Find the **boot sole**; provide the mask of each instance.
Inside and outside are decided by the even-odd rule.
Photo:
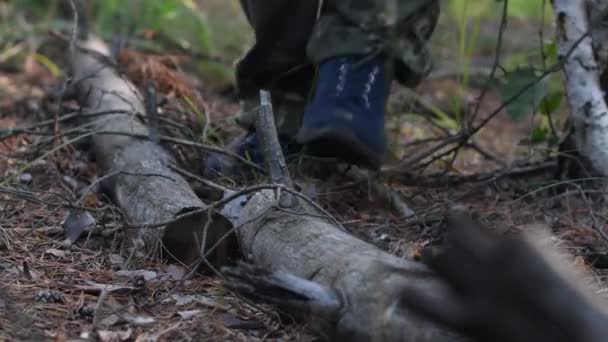
[[[366,146],[351,132],[337,132],[329,127],[322,127],[310,132],[300,132],[297,137],[297,142],[307,146],[307,150],[311,155],[328,158],[335,158],[351,164],[375,170],[378,170],[381,166],[384,156],[370,149]]]

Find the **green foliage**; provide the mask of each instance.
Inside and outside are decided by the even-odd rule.
[[[531,114],[540,113],[541,115],[536,122],[530,137],[531,143],[538,143],[547,141],[551,144],[557,141],[552,123],[554,114],[559,110],[564,101],[565,96],[562,83],[558,74],[554,74],[546,75],[533,67],[529,66],[508,72],[498,80],[498,88],[503,99],[503,101],[507,101],[507,111],[510,117],[514,120],[520,120]]]
[[[556,134],[552,116],[559,110],[564,101],[563,82],[559,73],[546,74],[545,71],[558,64],[558,51],[554,40],[532,48],[528,41],[528,51],[517,50],[501,56],[497,79],[494,84],[506,105],[506,111],[513,120],[520,120],[537,113],[542,114],[534,119],[535,125],[531,132],[530,141],[534,143],[546,142],[553,143]],[[495,44],[495,39],[483,41],[484,37],[479,35],[480,23],[490,21],[497,23],[501,18],[506,0],[449,0],[445,7],[447,14],[456,27],[459,36],[458,45],[458,66],[462,73],[459,82],[462,89],[468,89],[470,78],[469,74],[472,57],[477,55],[482,51],[489,51]],[[508,0],[507,21],[512,25],[514,19],[538,22],[539,25],[551,21],[552,11],[549,1]],[[454,111],[458,113],[463,96],[456,96],[454,102]]]
[[[198,7],[197,2],[193,0],[80,0],[85,7],[85,14],[92,30],[103,38],[108,39],[119,33],[124,34],[127,39],[138,47],[161,53],[167,51],[167,47],[174,51],[176,46],[192,51],[192,55],[225,55],[226,46],[216,42],[222,42],[226,38],[223,32],[218,32],[222,39],[213,39],[213,30],[204,10]],[[13,46],[16,42],[25,40],[39,42],[48,30],[71,32],[73,25],[73,16],[69,0],[17,0],[6,3],[0,2],[0,52]],[[197,60],[193,69],[215,80],[227,81],[231,79],[232,73],[230,66],[215,64]],[[40,53],[38,59],[54,73],[53,64]],[[149,40],[141,39],[144,32],[154,32],[159,39]],[[237,48],[231,47],[227,61],[235,57]],[[226,32],[231,38],[240,32]],[[221,5],[223,0],[215,0]],[[218,44],[223,51],[217,50]],[[242,53],[238,47],[238,54]]]
[[[485,17],[491,13],[490,8],[491,10],[492,3],[491,1],[483,0],[450,0],[447,7],[448,14],[453,17],[456,21],[460,21],[464,18],[475,18],[479,19]]]
[[[542,114],[536,121],[530,137],[530,143],[548,142],[550,146],[558,142],[558,138],[552,123],[553,117],[559,110],[564,101],[565,95],[563,88],[562,74],[558,73],[552,73],[548,74],[544,71],[552,68],[558,64],[558,49],[554,40],[542,45],[542,51],[540,48],[529,52],[512,56],[505,62],[505,75],[500,80],[499,89],[504,101],[509,101],[507,108],[508,113],[513,120],[522,120],[526,115],[538,113]],[[521,91],[527,88],[525,92]]]
[[[31,17],[50,20],[52,18],[54,18],[57,12],[59,4],[59,0],[20,0],[11,2],[11,5],[14,9]]]
[[[464,90],[468,88],[470,72],[471,62],[476,50],[482,17],[487,13],[488,8],[483,1],[472,0],[456,0],[449,3],[448,11],[451,15],[456,23],[458,35],[458,65],[462,72],[459,79],[460,89],[458,96],[453,97],[452,102],[452,110],[455,115],[457,122],[461,122],[463,117],[462,108],[462,100],[464,97]]]
[[[462,71],[459,81],[461,89],[468,89],[470,81],[470,69],[473,57],[480,52],[480,38],[481,22],[489,20],[499,20],[502,15],[505,0],[490,1],[486,0],[449,0],[446,5],[446,12],[456,26],[458,35],[458,67]],[[503,96],[510,97],[514,95],[519,91],[518,87],[526,86],[533,78],[524,71],[519,69],[519,65],[529,65],[530,60],[540,60],[541,52],[537,49],[527,53],[514,54],[510,56],[503,67],[516,71],[507,73],[500,83],[500,89]],[[550,6],[542,7],[542,2],[537,2],[525,0],[509,0],[507,11],[509,18],[531,19],[550,18]],[[546,93],[544,84],[540,83],[528,92],[509,105],[508,111],[514,119],[521,118],[526,113],[537,107]],[[464,96],[461,94],[453,98],[452,110],[456,115],[457,120],[462,120],[462,100]],[[532,67],[527,71],[533,71]]]
[[[208,51],[212,49],[209,29],[205,16],[190,1],[184,0],[131,0],[127,2],[119,0],[93,1],[96,27],[98,32],[113,33],[118,26],[125,27],[134,27],[136,31],[147,30],[157,31],[172,41],[184,47],[198,51]]]
[[[540,75],[538,71],[531,67],[514,69],[498,79],[498,88],[504,101],[508,101],[507,106],[507,111],[511,118],[515,120],[519,120],[529,113],[535,112],[547,94],[547,85],[545,80],[539,80]]]
[[[542,8],[542,1],[518,0],[509,0],[509,15],[513,17],[517,17],[522,19],[537,18],[550,18],[552,14],[551,6],[547,6],[544,8]]]
[[[109,37],[117,33],[125,33],[129,34],[140,33],[145,30],[151,30],[160,34],[165,38],[186,48],[211,54],[213,49],[211,41],[211,31],[204,13],[198,9],[192,0],[104,0],[90,1],[82,0],[88,6],[86,14],[95,32],[104,37]],[[6,11],[11,18],[3,18],[2,22],[7,24],[7,30],[3,30],[3,35],[21,18],[27,17],[28,31],[40,33],[49,29],[71,29],[71,11],[66,0],[20,0],[7,4]],[[28,32],[19,27],[20,33]]]
[[[454,18],[460,18],[463,16],[470,18],[496,18],[500,17],[502,13],[501,9],[505,0],[449,0],[446,7],[449,15]],[[551,6],[546,6],[543,10],[542,5],[542,1],[518,0],[509,0],[508,13],[509,17],[524,19],[550,18],[551,14]]]
[[[539,111],[544,115],[548,116],[552,114],[557,111],[561,104],[564,98],[564,94],[563,91],[556,91],[546,95],[541,101],[539,107]]]

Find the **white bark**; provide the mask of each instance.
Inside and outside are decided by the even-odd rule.
[[[560,57],[567,58],[564,62],[565,86],[575,130],[575,139],[579,152],[590,161],[595,171],[608,176],[608,109],[605,102],[599,79],[600,73],[600,68],[595,56],[591,34],[584,37],[591,27],[590,19],[587,13],[587,0],[554,0],[554,7],[556,15],[557,33],[557,39]]]
[[[605,18],[608,8],[608,0],[588,0],[587,4],[589,16],[591,17],[591,22],[594,23],[593,28],[592,35],[594,52],[603,73],[605,71],[608,64],[608,27]]]

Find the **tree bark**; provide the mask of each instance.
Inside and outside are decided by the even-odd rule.
[[[557,40],[560,56],[564,61],[563,69],[566,81],[565,87],[571,111],[571,117],[573,122],[575,144],[579,153],[588,160],[595,171],[603,175],[608,175],[608,114],[608,110],[600,83],[600,65],[596,59],[591,31],[593,26],[592,19],[588,14],[588,0],[555,0],[553,3],[556,16],[557,34]],[[597,0],[589,4],[595,7],[601,1]]]
[[[199,250],[205,224],[209,218],[214,219],[206,238],[210,246],[228,227],[229,223],[219,214],[208,215],[204,213],[176,220],[176,216],[207,207],[194,193],[187,181],[169,167],[175,161],[166,150],[151,140],[142,138],[150,135],[150,131],[143,119],[145,111],[140,93],[132,83],[119,74],[112,61],[108,47],[99,39],[90,36],[87,40],[77,41],[70,55],[70,63],[73,85],[87,125],[92,131],[92,143],[99,171],[103,175],[109,175],[103,185],[117,205],[121,208],[129,221],[135,224],[147,223],[172,222],[160,228],[150,229],[144,227],[134,232],[144,241],[147,253],[155,255],[163,252],[187,264],[194,262],[200,255]],[[122,134],[95,134],[95,132],[117,132]],[[92,114],[105,112],[110,114],[100,116]]]
[[[332,289],[339,294],[341,301],[339,309],[323,311],[326,315],[312,311],[311,317],[317,329],[327,335],[330,340],[376,341],[457,341],[461,338],[420,318],[400,304],[405,288],[415,288],[431,296],[440,292],[442,284],[422,265],[393,256],[369,244],[350,235],[323,218],[323,214],[302,200],[287,212],[281,208],[275,191],[263,191],[255,195],[245,207],[239,221],[242,226],[239,231],[239,238],[244,253],[253,264],[262,269],[290,273],[295,276]],[[273,291],[277,297],[281,292]]]

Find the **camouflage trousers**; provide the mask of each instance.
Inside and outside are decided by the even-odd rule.
[[[272,92],[277,126],[280,134],[293,137],[300,126],[300,119],[307,100],[313,92],[316,65],[327,58],[343,55],[368,55],[381,54],[387,58],[391,76],[402,84],[413,87],[430,72],[431,64],[427,43],[435,27],[439,14],[439,0],[240,0],[244,11],[255,33],[255,44],[237,64],[236,75],[238,93],[245,101],[245,110],[238,123],[246,127],[252,126],[259,89],[268,89]]]

